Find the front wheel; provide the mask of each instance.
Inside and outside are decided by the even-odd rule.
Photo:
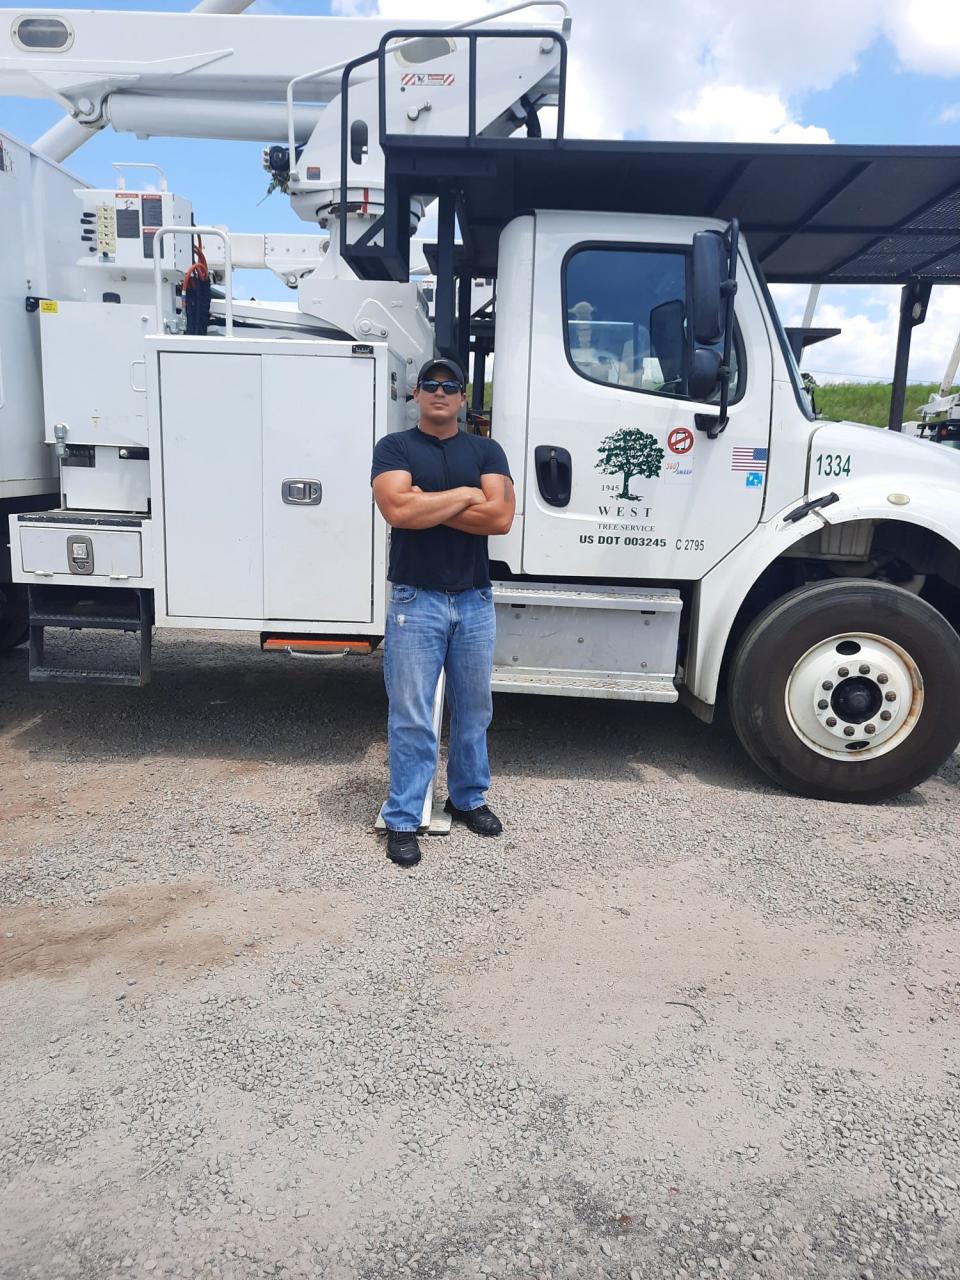
[[[755,763],[779,785],[808,797],[870,803],[895,796],[923,782],[947,760],[960,738],[960,637],[937,610],[911,593],[889,584],[847,580],[806,586],[778,600],[753,621],[734,652],[729,690],[730,713],[738,738]]]

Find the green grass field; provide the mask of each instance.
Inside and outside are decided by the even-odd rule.
[[[891,392],[891,383],[839,383],[818,385],[815,392],[817,412],[827,418],[887,427]],[[930,395],[939,389],[936,383],[907,384],[904,413],[906,420],[916,419],[918,407],[929,399]],[[485,409],[490,410],[492,398],[492,384],[487,382],[485,396]],[[472,388],[468,386],[467,397],[470,404]],[[960,386],[953,386],[953,392],[960,392]]]
[[[891,386],[887,383],[838,383],[818,385],[815,392],[817,411],[825,417],[881,426],[887,426],[891,392]],[[907,384],[904,412],[905,420],[916,419],[918,406],[926,402],[931,394],[937,391],[939,384],[926,383],[922,384]],[[960,386],[952,389],[958,391]]]

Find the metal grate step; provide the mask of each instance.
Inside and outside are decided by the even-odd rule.
[[[498,581],[493,584],[495,604],[515,607],[531,605],[562,607],[590,608],[668,613],[682,611],[682,602],[679,591],[671,589],[618,587],[596,587],[528,582],[517,583]]]
[[[29,680],[34,683],[77,683],[128,686],[142,686],[149,682],[151,675],[153,608],[152,592],[138,589],[67,587],[56,585],[32,585],[29,589]],[[45,634],[46,629],[77,631],[88,630],[132,633],[138,637],[136,669],[120,670],[82,666],[70,667],[46,661]]]
[[[634,677],[617,674],[596,673],[588,676],[566,671],[536,671],[495,667],[493,673],[492,687],[495,692],[507,692],[669,703],[678,701],[678,692],[671,678],[650,676]]]
[[[30,669],[29,679],[33,683],[74,683],[131,686],[141,686],[145,683],[140,672],[123,672],[93,669],[62,668],[50,666],[41,666]]]

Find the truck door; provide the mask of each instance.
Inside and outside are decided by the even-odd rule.
[[[524,574],[609,579],[698,579],[753,529],[761,517],[769,454],[772,365],[766,326],[744,260],[738,264],[739,290],[736,299],[735,372],[730,395],[729,425],[715,440],[697,428],[697,415],[716,417],[716,404],[692,401],[686,390],[685,324],[689,308],[692,235],[703,226],[689,219],[593,214],[537,213],[536,228],[522,564]]]

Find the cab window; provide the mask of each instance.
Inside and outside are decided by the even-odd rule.
[[[688,256],[684,251],[658,248],[589,246],[574,250],[566,259],[563,274],[566,348],[571,365],[582,377],[599,382],[672,397],[686,398],[689,343],[686,322],[688,303]],[[731,401],[738,395],[738,344],[735,340],[732,358]]]

